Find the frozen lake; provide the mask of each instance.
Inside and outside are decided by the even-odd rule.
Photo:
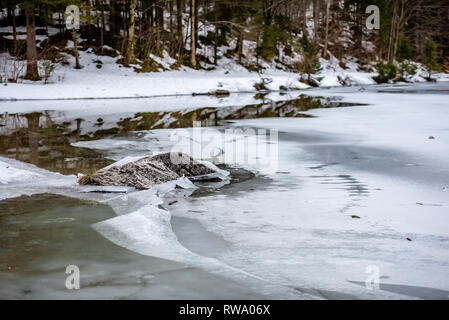
[[[150,99],[0,102],[0,168],[16,167],[25,178],[28,171],[36,175],[31,179],[0,176],[0,298],[213,299],[449,299],[449,83],[354,87],[308,90],[297,93],[257,95],[241,94],[225,98],[180,96]],[[190,146],[208,147],[202,157],[230,172],[230,179],[221,183],[200,183],[195,190],[143,191],[123,193],[93,193],[77,186],[74,174],[91,172],[128,156],[140,156],[173,150],[180,141],[172,138],[178,127],[185,134],[201,133],[189,140]],[[277,131],[276,140],[264,136],[276,151],[268,171],[258,165],[249,143],[242,149],[232,149],[236,141],[251,141],[251,133],[261,129]],[[81,276],[81,290],[65,289],[66,265],[79,265]],[[244,152],[244,157],[232,162],[224,154]],[[372,286],[366,284],[367,279],[376,279]]]

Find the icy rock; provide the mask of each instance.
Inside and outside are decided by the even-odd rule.
[[[189,156],[183,153],[178,152],[176,153],[165,153],[153,156],[150,159],[161,162],[171,170],[180,176],[192,177],[193,176],[200,176],[215,173],[215,171],[203,164],[195,160]]]
[[[110,166],[100,170],[90,175],[81,177],[78,182],[83,185],[118,186],[124,186],[133,187],[137,189],[148,189],[159,184],[177,179],[183,176],[188,177],[207,176],[216,172],[205,165],[200,163],[184,153],[165,153],[154,156],[141,158],[135,161],[120,165]]]

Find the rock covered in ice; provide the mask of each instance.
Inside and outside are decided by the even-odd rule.
[[[151,161],[157,161],[162,163],[172,171],[181,176],[192,177],[205,175],[214,173],[216,172],[205,165],[195,160],[189,156],[183,153],[179,152],[173,153],[164,153],[151,157]]]
[[[110,166],[100,170],[90,175],[82,176],[78,182],[83,185],[118,186],[126,186],[133,187],[137,189],[148,189],[158,184],[178,179],[183,176],[190,178],[200,177],[204,176],[209,177],[216,172],[208,166],[197,161],[185,154],[177,152],[175,153],[165,153],[149,157],[144,157],[134,161],[121,165]]]

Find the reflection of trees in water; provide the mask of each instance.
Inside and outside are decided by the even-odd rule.
[[[220,121],[257,118],[274,117],[309,117],[302,112],[312,109],[340,105],[329,105],[327,101],[323,103],[319,98],[304,96],[297,99],[279,102],[273,102],[265,98],[262,103],[238,107],[232,106],[230,107],[216,108],[209,107],[186,111],[162,112],[139,112],[130,117],[124,119],[117,122],[118,128],[117,133],[125,134],[130,131],[134,131],[169,128],[183,128],[192,127],[194,123],[201,122],[201,126],[216,126],[220,124]]]
[[[20,160],[29,162],[50,170],[70,174],[80,172],[89,172],[102,167],[113,162],[104,158],[102,154],[90,149],[72,147],[69,143],[82,140],[92,140],[117,135],[134,135],[133,131],[167,128],[188,128],[201,122],[201,126],[216,126],[228,121],[243,119],[275,117],[307,117],[304,111],[317,108],[321,108],[345,106],[350,104],[342,104],[331,98],[318,98],[306,96],[302,96],[297,99],[277,102],[272,101],[263,97],[261,103],[239,107],[234,106],[217,108],[213,107],[208,107],[191,110],[164,112],[139,112],[128,118],[120,119],[109,128],[105,128],[102,121],[96,120],[99,124],[95,131],[86,134],[82,134],[84,119],[78,118],[60,123],[54,121],[52,115],[60,115],[47,111],[40,113],[18,114],[6,114],[0,115],[0,153]]]
[[[50,170],[68,174],[93,171],[113,162],[105,159],[103,155],[99,154],[94,151],[87,149],[72,147],[69,143],[80,140],[81,125],[82,119],[75,119],[77,125],[76,130],[72,131],[67,126],[71,123],[59,124],[53,121],[49,112],[44,113],[14,114],[5,114],[2,116],[4,125],[0,139],[0,154],[12,157],[18,160],[25,161]]]
[[[33,164],[38,165],[39,159],[38,153],[39,141],[39,121],[41,114],[39,113],[26,114],[26,118],[28,123],[28,141],[29,153],[29,157],[28,161]]]

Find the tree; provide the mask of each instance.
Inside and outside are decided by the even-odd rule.
[[[319,0],[313,0],[313,21],[314,19],[313,28],[313,34],[314,38],[313,38],[316,43],[318,42],[318,34],[319,16]]]
[[[302,60],[296,64],[296,69],[302,73],[307,75],[306,81],[309,85],[316,86],[319,84],[314,80],[312,80],[311,75],[319,73],[322,69],[319,60],[318,53],[319,53],[317,45],[313,42],[309,40],[305,35],[300,39],[302,55],[303,55]]]
[[[396,58],[400,65],[399,72],[400,70],[400,77],[396,80],[401,81],[407,81],[406,77],[409,75],[414,75],[416,72],[416,67],[409,62],[412,57],[413,49],[411,44],[406,37],[402,36],[399,41],[397,46],[396,53]]]
[[[425,66],[428,72],[428,80],[431,80],[432,71],[434,70],[436,71],[440,71],[441,67],[439,63],[438,64],[438,59],[436,53],[436,46],[434,42],[432,41],[426,41],[424,45],[424,50],[423,63]]]
[[[35,81],[40,79],[38,69],[38,61],[36,44],[35,21],[35,4],[31,1],[24,2],[26,19],[27,41],[26,39],[27,48],[26,52],[27,58],[27,66],[25,78],[31,80]]]
[[[128,43],[126,56],[125,61],[125,65],[127,66],[134,61],[134,41],[135,21],[135,12],[136,0],[131,0],[130,3],[130,19],[128,33]]]
[[[275,57],[276,55],[278,41],[280,37],[279,29],[273,25],[264,25],[263,30],[262,36],[261,43],[258,47],[258,52],[263,59],[269,61]]]
[[[101,25],[100,32],[100,41],[101,53],[103,53],[104,45],[104,35],[106,30],[105,29],[105,22],[106,24],[105,15],[104,4],[104,0],[97,0],[97,7],[101,8],[100,9],[100,21]]]
[[[178,60],[181,52],[181,48],[184,46],[183,33],[183,29],[182,31],[183,25],[182,16],[184,5],[184,1],[182,0],[176,0],[176,10],[177,30],[177,44]]]
[[[13,0],[11,11],[12,18],[13,34],[13,48],[12,52],[14,56],[17,52],[17,35],[16,16],[16,10],[17,4]]]
[[[190,41],[191,49],[190,62],[193,68],[197,67],[196,54],[196,17],[196,0],[191,0],[190,11],[191,22],[190,27],[191,37]]]
[[[413,49],[410,43],[407,39],[406,37],[402,36],[399,41],[396,51],[396,57],[397,61],[401,63],[403,61],[411,59],[413,51]]]
[[[390,62],[390,61],[386,63],[383,61],[379,61],[376,65],[376,69],[378,73],[378,75],[372,78],[376,81],[376,83],[382,84],[380,83],[387,83],[391,80],[395,79],[397,74],[397,69],[396,65],[392,62]]]
[[[323,56],[324,58],[328,57],[328,45],[329,27],[329,19],[331,0],[325,0],[326,2],[326,7],[325,26],[325,39],[323,52]]]

